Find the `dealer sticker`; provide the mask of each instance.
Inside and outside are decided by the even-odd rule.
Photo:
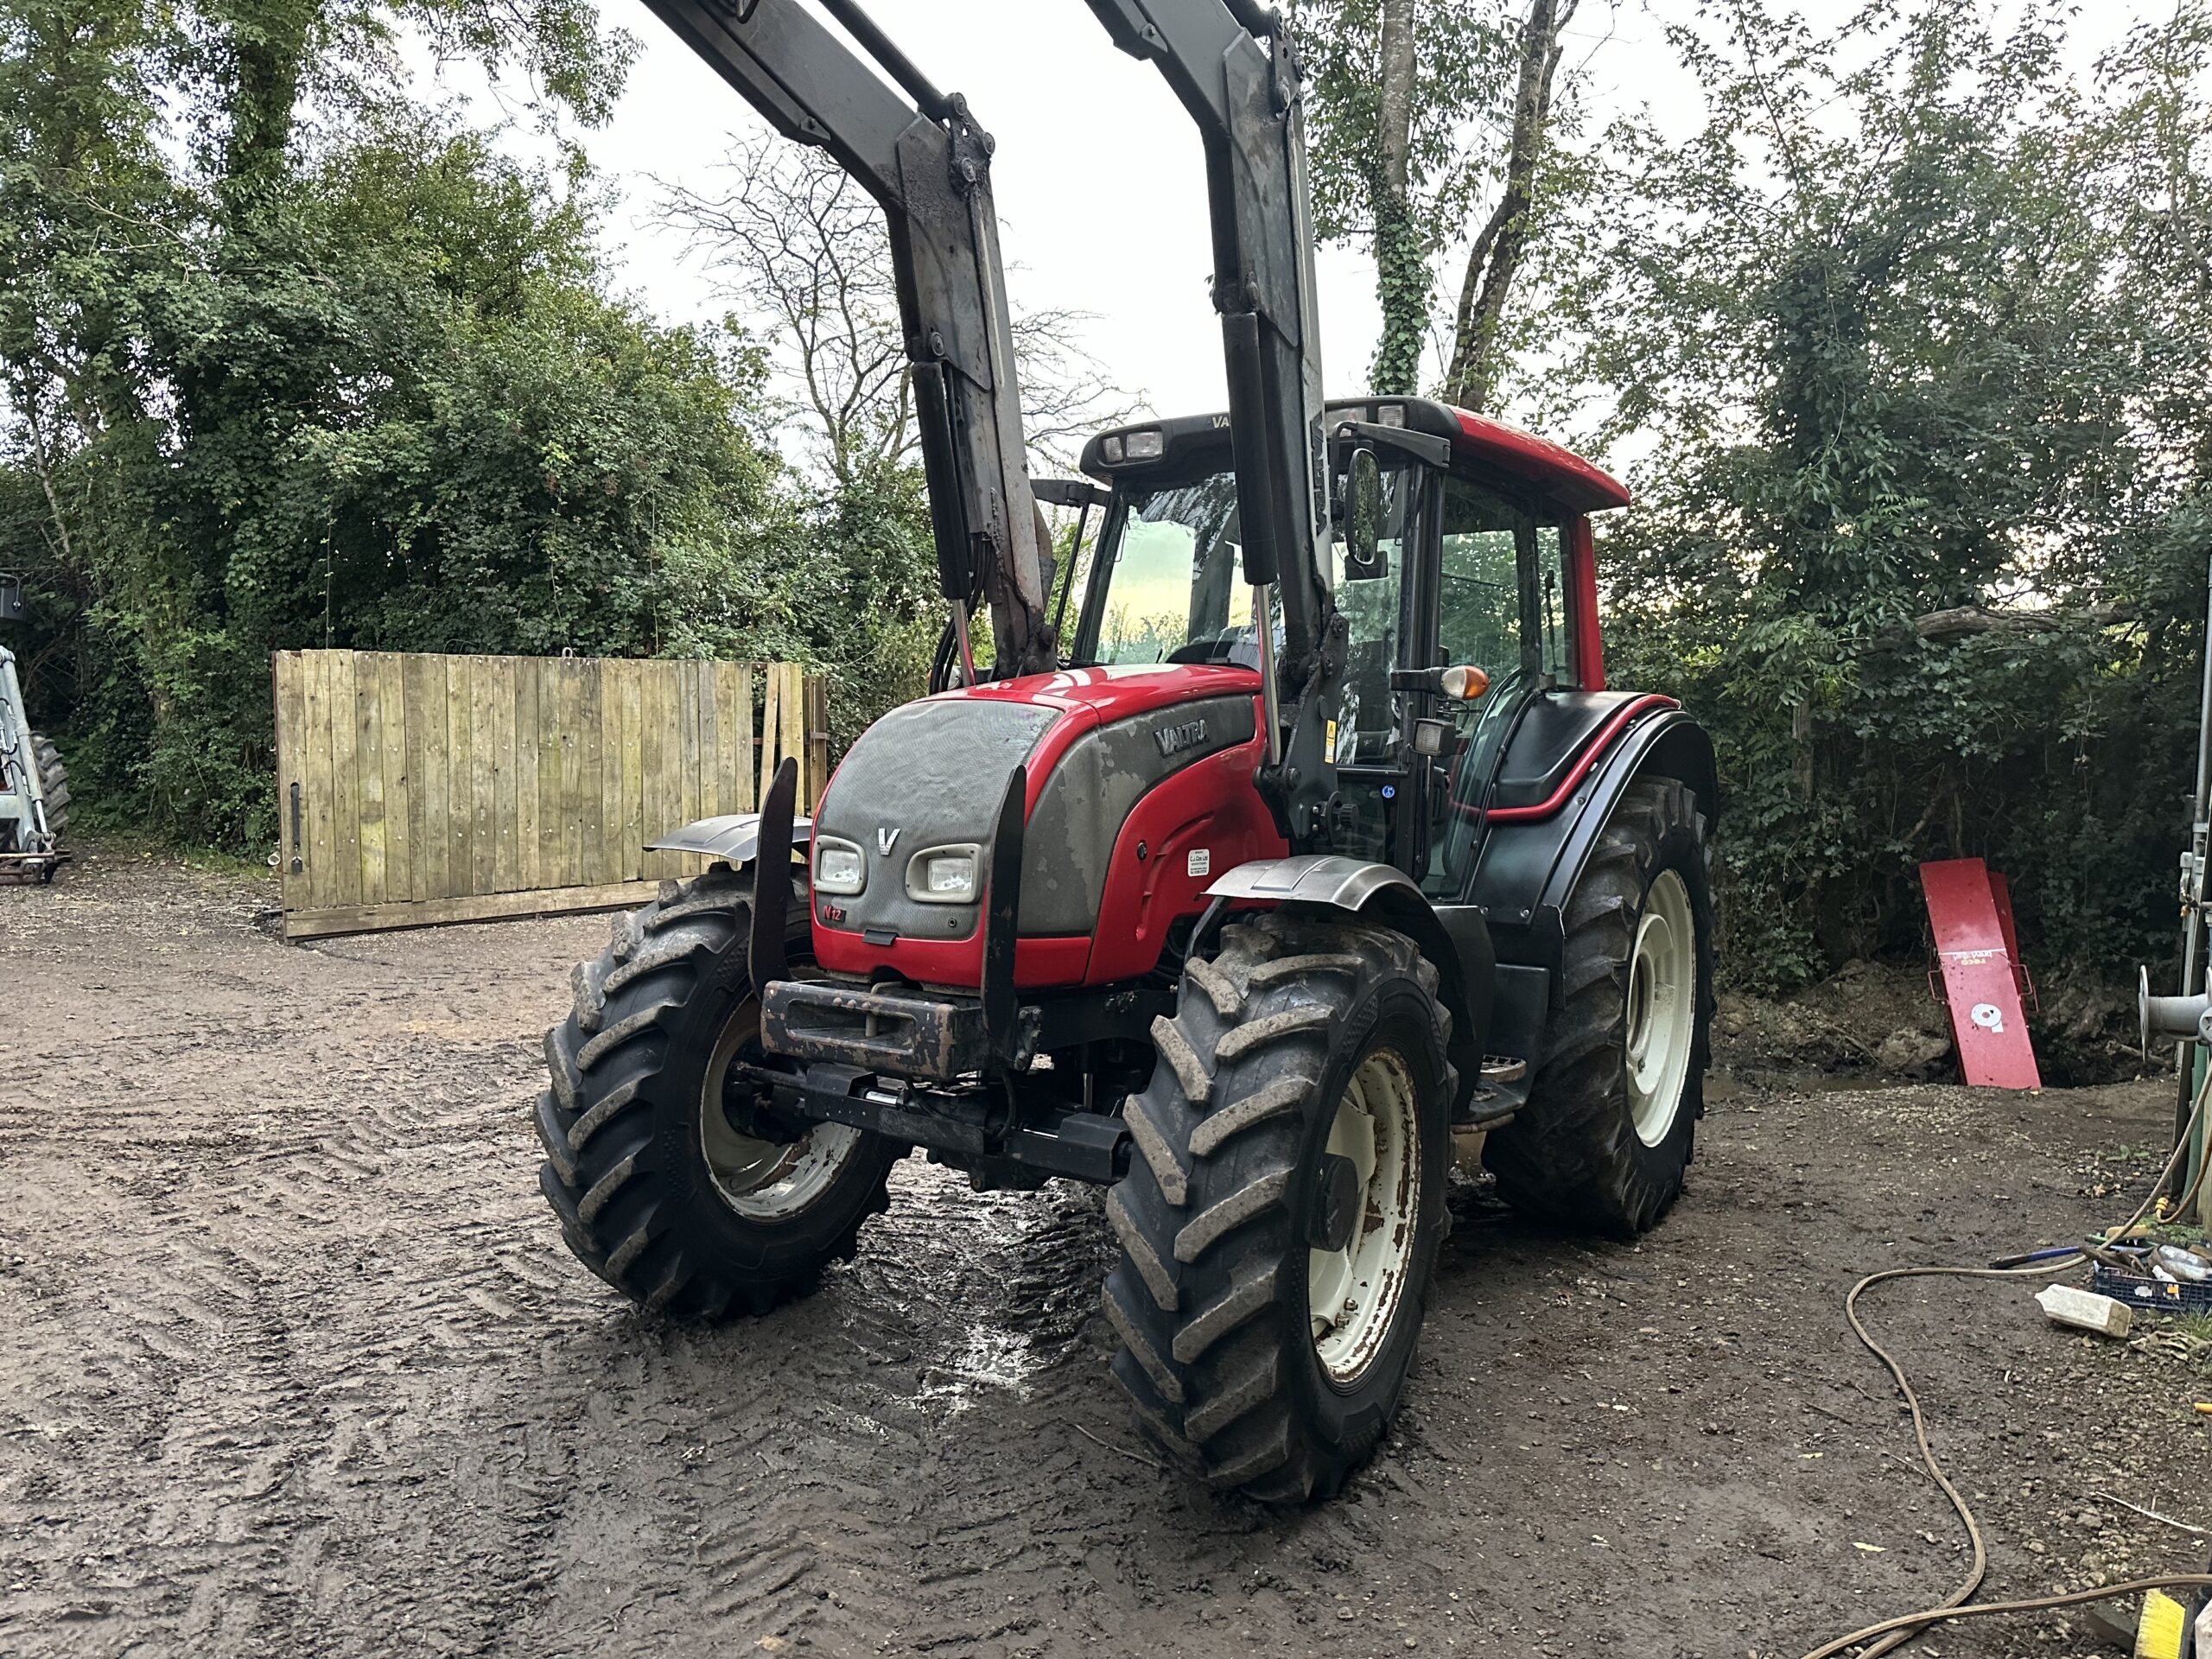
[[[1202,877],[1210,874],[1210,849],[1195,849],[1189,851],[1186,861],[1186,874],[1191,877]]]

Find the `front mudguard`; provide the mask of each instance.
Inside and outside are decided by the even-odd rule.
[[[1439,971],[1438,998],[1452,1017],[1453,1032],[1447,1052],[1459,1076],[1459,1096],[1452,1102],[1455,1116],[1478,1083],[1491,1021],[1495,957],[1484,918],[1470,906],[1435,907],[1413,880],[1393,866],[1333,855],[1303,855],[1243,862],[1225,872],[1205,889],[1205,897],[1230,905],[1267,903],[1295,911],[1329,912],[1362,917],[1406,934]]]
[[[748,812],[714,817],[695,821],[646,843],[646,850],[689,852],[727,861],[737,868],[753,861],[758,854],[761,813]],[[795,816],[792,820],[791,845],[798,848],[810,841],[812,821],[810,817]]]

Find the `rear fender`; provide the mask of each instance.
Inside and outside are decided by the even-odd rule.
[[[1244,862],[1226,872],[1205,890],[1205,896],[1236,904],[1266,902],[1290,911],[1357,916],[1406,934],[1439,971],[1438,996],[1453,1019],[1450,1055],[1460,1075],[1455,1116],[1477,1083],[1491,1020],[1495,961],[1485,921],[1473,907],[1454,906],[1440,912],[1405,874],[1391,866],[1331,855],[1303,855]]]
[[[645,844],[646,850],[686,852],[728,861],[736,867],[751,861],[757,856],[761,813],[751,812],[718,816],[695,821]],[[791,843],[795,849],[803,849],[811,838],[812,820],[808,816],[793,817]]]
[[[1694,719],[1677,709],[1666,709],[1632,722],[1584,778],[1560,812],[1540,821],[1492,825],[1469,897],[1486,918],[1506,961],[1558,972],[1563,945],[1562,912],[1604,830],[1630,785],[1647,774],[1676,779],[1691,788],[1709,825],[1718,821],[1717,766],[1710,737]]]

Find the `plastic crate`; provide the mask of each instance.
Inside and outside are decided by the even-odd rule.
[[[2176,1315],[2212,1314],[2212,1285],[2171,1282],[2146,1276],[2120,1273],[2100,1264],[2094,1268],[2090,1287],[2139,1311]]]

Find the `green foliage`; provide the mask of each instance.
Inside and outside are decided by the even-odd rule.
[[[2191,751],[2212,529],[2212,20],[2200,0],[2134,35],[2082,84],[2054,0],[2000,36],[1969,0],[1879,1],[1834,41],[1760,0],[1672,9],[1671,41],[1710,102],[1707,124],[1678,142],[1624,118],[1593,147],[1544,150],[1525,287],[1501,340],[1519,356],[1512,386],[1535,423],[1630,459],[1640,503],[1602,531],[1611,677],[1680,696],[1716,734],[1726,793],[1719,856],[1730,978],[1759,988],[1795,985],[1853,956],[1919,948],[1918,861],[1980,855],[2011,875],[2034,959],[2093,981],[2164,950]],[[810,415],[772,353],[740,327],[668,328],[612,296],[593,248],[592,184],[580,163],[527,171],[486,139],[389,92],[399,30],[530,81],[545,123],[603,117],[632,48],[574,0],[0,1],[0,564],[28,572],[35,612],[19,639],[37,720],[70,737],[79,809],[252,856],[273,830],[267,655],[292,646],[779,657],[828,670],[839,741],[921,689],[942,613],[897,362]],[[1386,155],[1378,0],[1306,3],[1318,228],[1375,247],[1386,317],[1376,384],[1409,390],[1419,370],[1438,252],[1459,242],[1500,175],[1513,64],[1513,0],[1423,0],[1401,190]],[[761,315],[812,303],[823,260],[749,265],[732,289]],[[741,265],[758,179],[698,213]],[[765,435],[810,420],[835,463],[794,470]],[[1082,424],[1087,390],[1032,410],[1039,430]],[[867,260],[880,233],[864,212],[837,233]],[[884,335],[880,304],[852,339]]]
[[[1306,70],[1315,230],[1326,239],[1369,242],[1375,254],[1382,321],[1370,383],[1376,392],[1410,393],[1417,390],[1434,294],[1432,259],[1470,233],[1469,219],[1501,172],[1504,154],[1478,125],[1507,112],[1513,94],[1515,8],[1510,0],[1420,0],[1411,7],[1414,42],[1402,189],[1390,177],[1382,40],[1382,0],[1308,0],[1294,9]]]
[[[1577,345],[1568,372],[1550,378],[1553,424],[1592,404],[1611,411],[1599,437],[1642,448],[1640,504],[1601,541],[1612,678],[1677,693],[1715,730],[1728,794],[1722,844],[1728,952],[1738,983],[1786,987],[1865,952],[1918,948],[1917,861],[1978,855],[2010,875],[2034,955],[2105,976],[2171,947],[2172,860],[2184,829],[2212,526],[2212,366],[2202,321],[2212,296],[2212,123],[2202,95],[2212,30],[2200,5],[2136,34],[2083,88],[2064,66],[2062,9],[2044,6],[2001,38],[1958,3],[1872,9],[1858,29],[1885,30],[1872,61],[1846,70],[1831,41],[1745,0],[1718,43],[1685,25],[1673,37],[1712,100],[1709,126],[1679,145],[1626,123],[1609,135],[1611,199],[1583,229],[1581,274],[1553,291],[1548,315]]]
[[[807,556],[785,567],[781,578],[794,648],[787,655],[823,664],[836,689],[831,701],[833,741],[840,749],[882,712],[925,693],[931,655],[944,620],[921,470],[916,463],[881,457],[858,462],[842,483],[825,484],[806,509]],[[979,652],[988,646],[988,630],[979,626]]]
[[[40,606],[22,652],[38,720],[69,734],[81,804],[187,841],[253,854],[274,835],[268,654],[283,647],[791,657],[848,671],[854,683],[908,694],[925,670],[926,514],[913,471],[885,462],[845,489],[818,491],[790,474],[763,435],[774,420],[761,350],[733,330],[663,327],[609,295],[594,252],[585,173],[521,169],[481,134],[376,90],[399,23],[497,67],[510,62],[585,119],[604,113],[628,52],[573,3],[340,9],[295,0],[182,14],[134,10],[126,0],[0,0],[0,111],[11,145],[0,173],[0,353],[8,461],[0,464],[0,565],[27,569]],[[865,712],[864,697],[837,700],[842,719]]]
[[[1370,376],[1370,388],[1376,393],[1409,395],[1418,391],[1432,289],[1428,245],[1406,200],[1384,184],[1374,191],[1375,222],[1373,238],[1382,321]]]

